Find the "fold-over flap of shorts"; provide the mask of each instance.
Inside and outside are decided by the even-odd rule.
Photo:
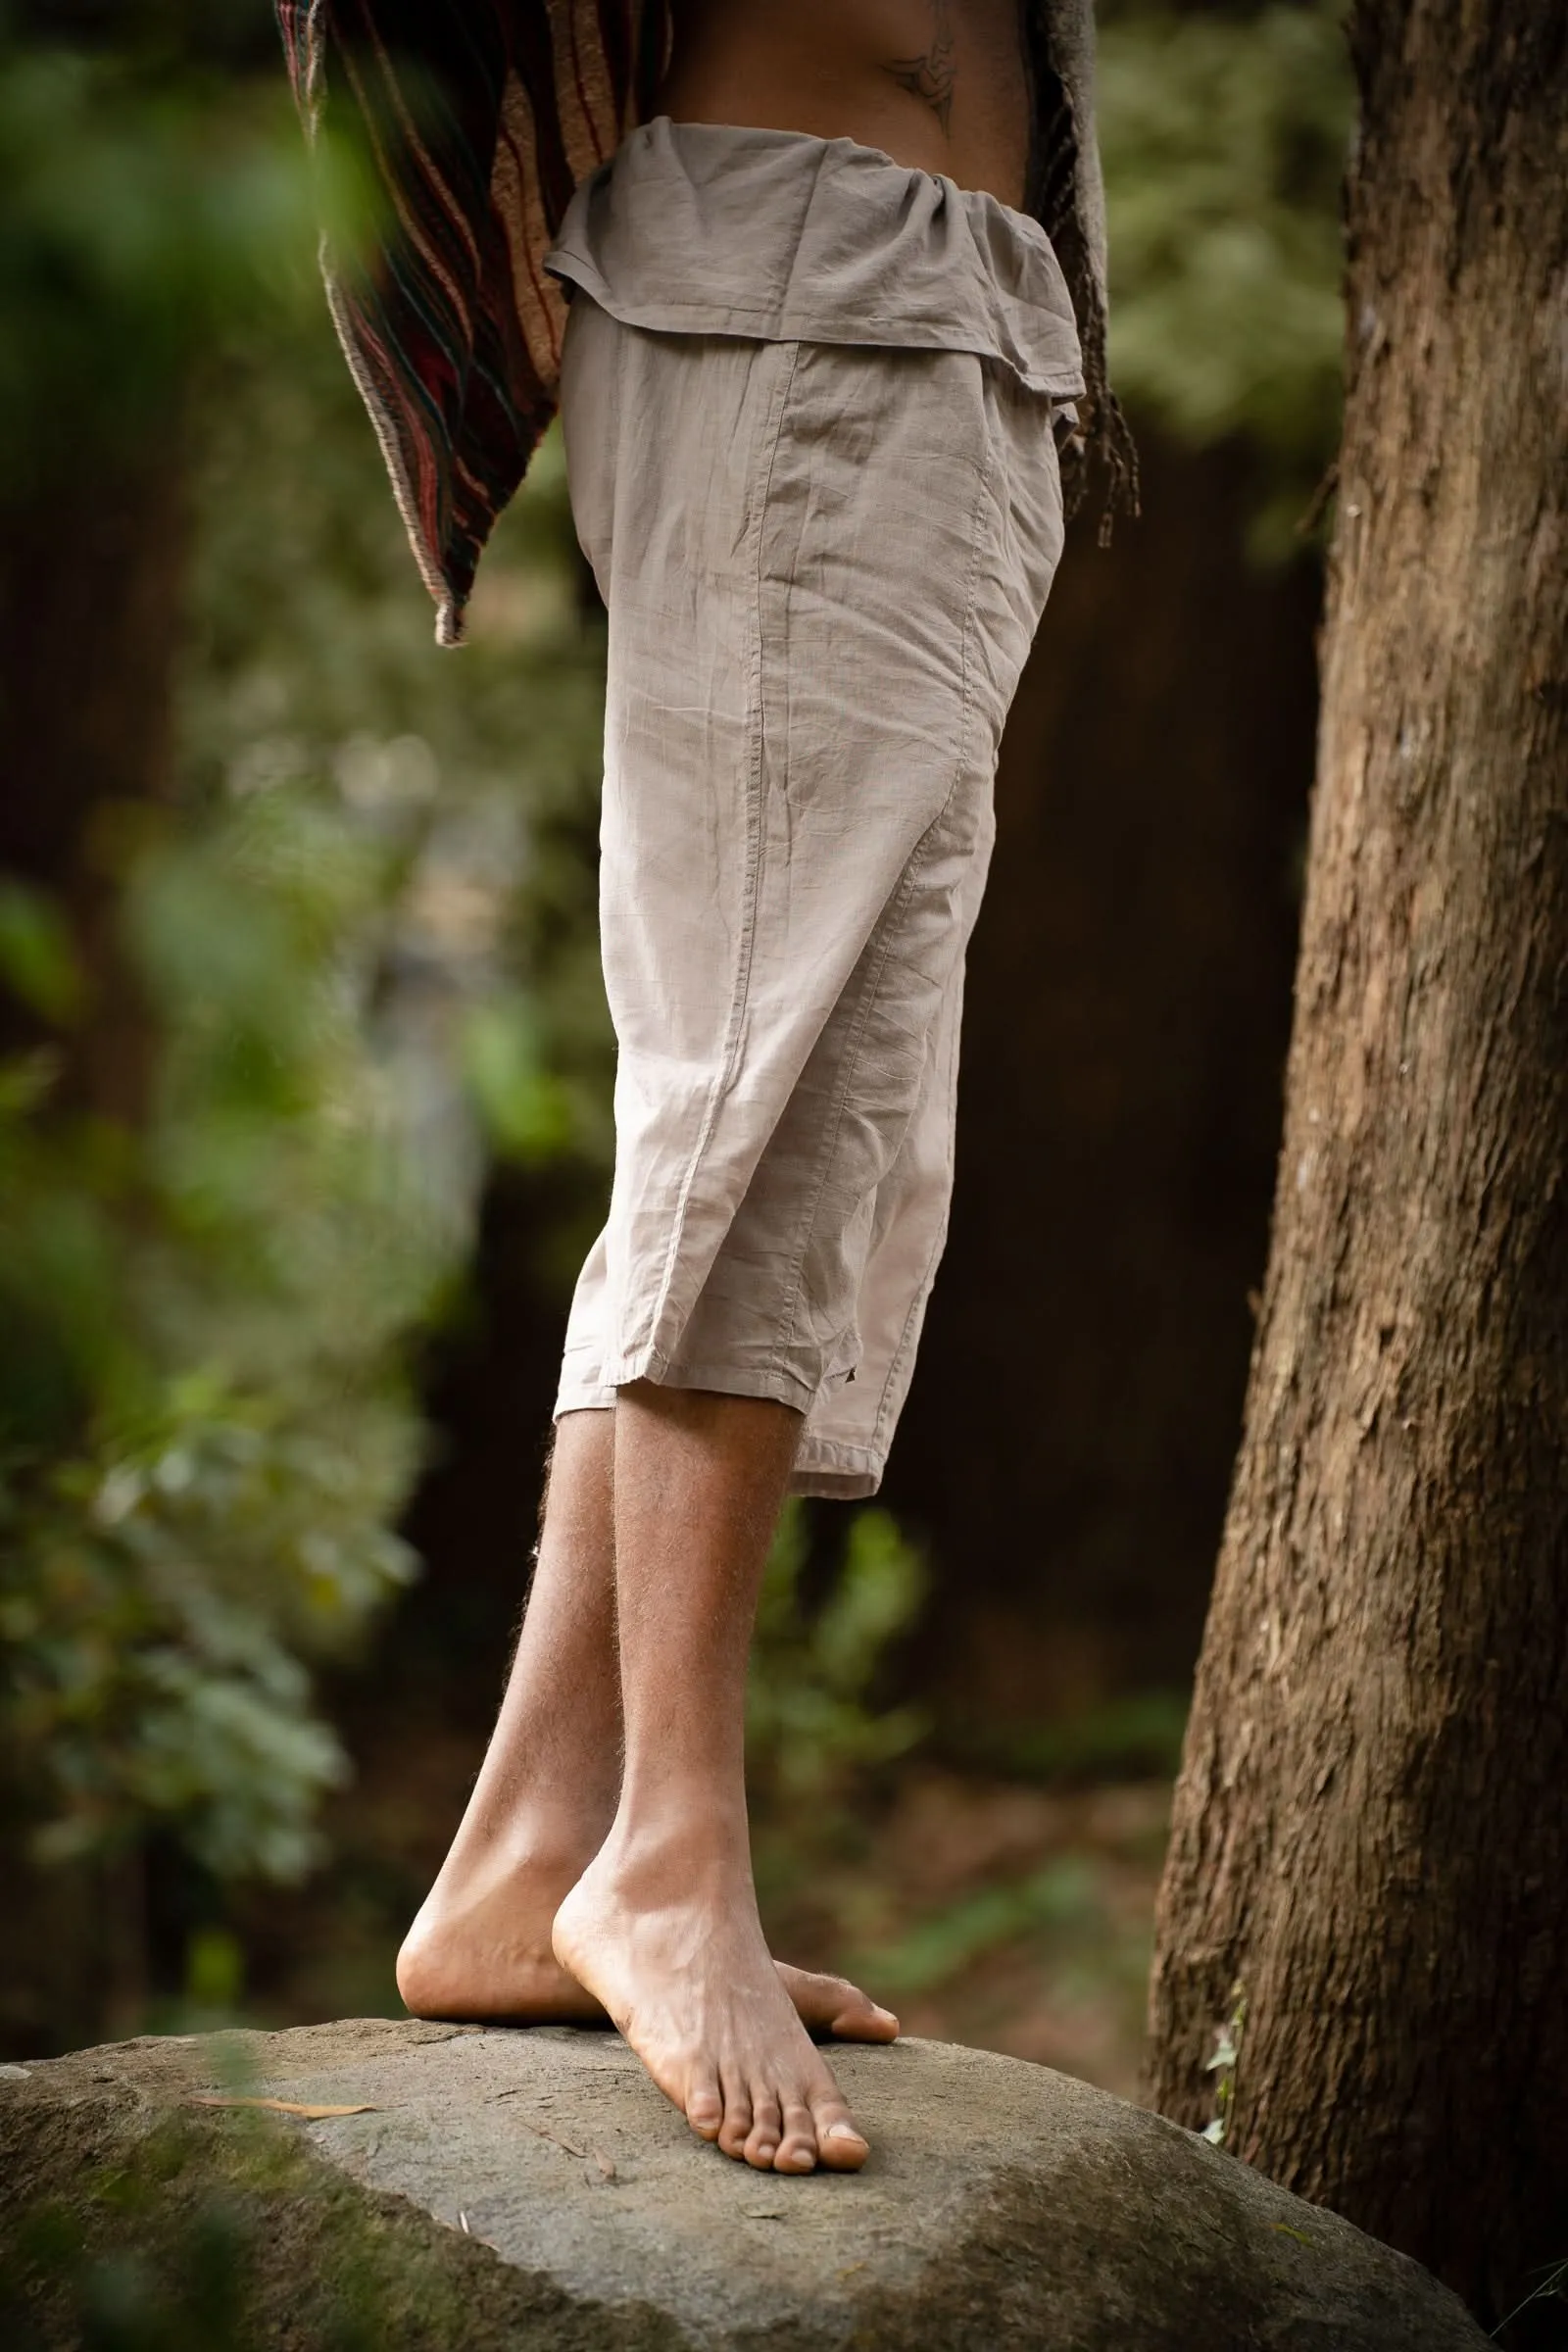
[[[989,194],[903,165],[851,140],[735,126],[672,122],[662,116],[635,130],[609,165],[579,186],[546,265],[626,324],[657,330],[780,340],[972,351],[1003,362],[1031,389],[1068,400],[1084,391],[1078,335],[1062,271],[1044,227]]]

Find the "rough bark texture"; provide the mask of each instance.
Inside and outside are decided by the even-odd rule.
[[[1203,2124],[1228,2081],[1227,2143],[1240,2155],[1429,2263],[1493,2322],[1526,2290],[1528,2266],[1568,2256],[1568,593],[1565,589],[1563,298],[1568,250],[1566,12],[1534,0],[1362,0],[1352,24],[1364,113],[1349,193],[1349,393],[1326,631],[1323,720],[1273,1244],[1235,1483],[1196,1697],[1161,1905],[1152,2005],[1153,2099],[1171,2117]],[[1235,2076],[1204,2073],[1220,2028],[1246,2003]]]

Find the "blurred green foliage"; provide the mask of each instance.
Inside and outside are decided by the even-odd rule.
[[[412,2213],[388,2213],[326,2166],[300,2134],[268,2116],[236,2110],[208,2115],[176,2108],[138,2132],[99,2128],[84,2143],[68,2132],[56,2158],[57,2188],[7,2211],[0,2223],[0,2340],[17,2352],[253,2352],[279,2342],[311,2346],[311,2352],[372,2352],[388,2344],[428,2352],[471,2333],[475,2305],[493,2308],[496,2341],[539,2341],[526,2300],[466,2235]]]
[[[785,1507],[764,1572],[747,1687],[746,1752],[755,1873],[764,1909],[794,1902],[862,1852],[884,1771],[915,1747],[929,1727],[920,1709],[886,1702],[884,1689],[897,1645],[916,1622],[929,1582],[925,1562],[886,1510],[861,1506],[850,1517],[836,1560],[813,1560],[807,1510],[793,1499]]]
[[[819,1804],[841,1793],[846,1778],[907,1752],[927,1728],[922,1714],[908,1706],[876,1710],[871,1702],[890,1648],[912,1626],[926,1592],[924,1561],[887,1511],[870,1506],[856,1510],[828,1589],[811,1605],[802,1588],[809,1552],[806,1517],[798,1500],[786,1504],[764,1573],[752,1656],[747,1704],[748,1780],[760,1802],[786,1806],[803,1798]]]
[[[1318,0],[1291,6],[1276,0],[1254,15],[1125,7],[1111,11],[1100,43],[1099,105],[1110,232],[1112,379],[1130,410],[1196,447],[1241,436],[1259,458],[1259,553],[1282,555],[1338,442],[1343,343],[1340,194],[1352,120],[1353,87],[1341,9]]]
[[[925,1992],[948,1982],[990,1951],[1039,1928],[1099,1926],[1094,1873],[1082,1858],[1062,1855],[1019,1882],[986,1886],[918,1923],[895,1941],[856,1955],[851,1965],[891,1995]]]
[[[1012,1779],[1054,1784],[1151,1777],[1173,1778],[1180,1761],[1188,1710],[1188,1694],[1178,1690],[1155,1689],[1100,1700],[1080,1712],[1021,1728],[974,1722],[950,1727],[947,1747],[969,1766]]]
[[[115,1852],[159,1827],[215,1876],[297,1877],[314,1857],[313,1814],[345,1764],[313,1703],[310,1661],[348,1648],[416,1564],[394,1532],[423,1444],[408,1382],[409,1347],[462,1277],[486,1155],[581,1154],[591,1187],[609,1149],[591,923],[547,952],[536,915],[593,888],[574,848],[564,889],[552,831],[591,804],[598,726],[599,634],[578,612],[560,452],[552,449],[496,552],[487,629],[461,662],[437,656],[370,437],[323,317],[315,266],[317,203],[279,72],[261,83],[128,43],[20,41],[0,50],[0,435],[3,501],[36,495],[57,459],[108,468],[138,436],[182,435],[196,528],[185,612],[169,616],[179,663],[172,818],[124,824],[115,858],[122,952],[155,1045],[150,1107],[134,1128],[73,1100],[62,1083],[73,1036],[99,1011],[66,908],[17,876],[0,884],[0,985],[53,1033],[0,1065],[0,1622],[6,1806],[50,1863]],[[531,982],[554,955],[549,1006]]]
[[[58,468],[96,465],[161,424],[172,430],[185,376],[236,329],[298,307],[312,273],[318,212],[345,225],[364,217],[364,183],[347,161],[324,149],[313,173],[302,167],[290,101],[280,77],[235,76],[210,23],[163,24],[167,13],[126,0],[118,17],[86,38],[68,38],[73,10],[0,10],[0,496],[14,495]]]
[[[149,2146],[138,2168],[87,2183],[84,2193],[39,2203],[14,2230],[0,2277],[0,2306],[14,2345],[28,2349],[61,2342],[94,2347],[94,2352],[236,2352],[257,2342],[250,2296],[255,2228],[239,2200],[220,2192],[207,2194],[181,2223],[172,2229],[162,2193],[177,2161],[168,2132],[162,2145]]]

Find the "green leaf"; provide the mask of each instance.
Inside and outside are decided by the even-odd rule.
[[[70,1025],[81,1014],[85,987],[62,911],[43,893],[13,879],[0,878],[0,980],[28,1007],[56,1026]]]

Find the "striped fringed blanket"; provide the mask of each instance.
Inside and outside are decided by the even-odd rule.
[[[294,89],[309,131],[344,139],[358,149],[375,196],[373,231],[333,241],[322,259],[335,324],[378,436],[421,575],[438,605],[438,640],[456,644],[479,555],[555,410],[565,302],[541,266],[577,181],[612,155],[628,128],[651,114],[669,46],[669,0],[276,0]],[[1081,493],[1085,455],[1107,468],[1107,506],[1136,504],[1132,447],[1104,375],[1105,306],[1102,208],[1092,120],[1093,0],[1022,0],[1035,121],[1029,205],[1051,234],[1074,297],[1089,390],[1085,440],[1069,489]]]

